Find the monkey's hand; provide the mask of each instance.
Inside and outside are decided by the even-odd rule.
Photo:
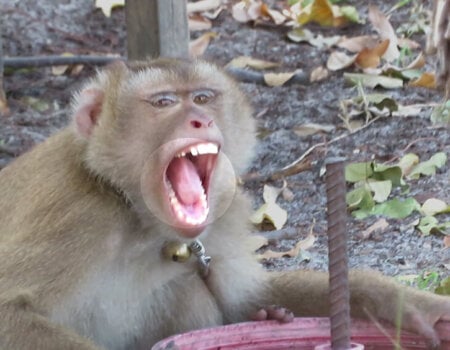
[[[437,348],[440,343],[440,338],[434,327],[438,321],[450,321],[450,297],[446,296],[441,296],[426,292],[422,292],[408,289],[405,296],[402,308],[402,312],[401,327],[407,330],[410,330],[423,336],[429,340],[430,347]],[[400,301],[402,297],[400,294]]]
[[[401,285],[392,278],[384,276],[374,271],[362,271],[356,270],[349,273],[351,311],[352,317],[386,321],[397,327],[414,332],[423,336],[429,340],[431,346],[437,346],[440,342],[439,336],[434,327],[438,321],[450,321],[450,297],[437,295]],[[328,274],[314,271],[301,271],[289,271],[278,273],[269,271],[274,304],[283,305],[292,310],[297,317],[329,317],[329,303]]]
[[[252,315],[251,319],[254,321],[272,320],[276,320],[281,323],[288,323],[293,321],[294,317],[293,312],[286,308],[279,306],[275,305],[271,305],[262,308]]]
[[[450,297],[437,295],[430,292],[422,291],[410,287],[402,286],[393,279],[372,271],[352,271],[350,275],[351,307],[352,316],[387,321],[396,327],[400,327],[405,330],[411,331],[423,336],[428,339],[431,347],[437,347],[440,342],[439,336],[434,327],[438,321],[446,321],[450,320]]]

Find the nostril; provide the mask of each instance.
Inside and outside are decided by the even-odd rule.
[[[213,120],[209,121],[207,126],[210,127],[213,125]]]
[[[196,120],[192,120],[191,123],[191,125],[195,128],[200,128],[202,127],[202,123],[201,122]]]

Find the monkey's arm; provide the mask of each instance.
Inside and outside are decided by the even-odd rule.
[[[26,350],[32,348],[38,350],[101,350],[96,346],[88,340],[67,329],[53,323],[45,317],[44,313],[42,313],[34,307],[31,296],[25,292],[19,292],[0,297],[0,313],[2,321],[0,324],[0,349]]]
[[[382,319],[395,325],[398,314],[402,315],[401,328],[413,331],[424,336],[434,344],[439,344],[438,336],[433,327],[438,320],[450,320],[450,298],[429,293],[402,286],[390,278],[373,271],[351,271],[350,276],[350,293],[351,313],[353,317]],[[271,273],[271,284],[277,304],[281,305],[290,309],[298,316],[329,316],[328,297],[328,274],[312,271],[291,271],[279,273]]]

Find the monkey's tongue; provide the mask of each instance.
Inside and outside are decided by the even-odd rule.
[[[190,160],[185,157],[180,157],[178,158],[174,158],[167,169],[167,176],[178,199],[183,205],[193,205],[201,200],[204,195],[204,189],[196,167]]]

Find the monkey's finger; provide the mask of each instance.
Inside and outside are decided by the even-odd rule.
[[[271,319],[276,320],[283,323],[290,322],[292,321],[294,317],[292,312],[289,310],[283,307],[277,306],[273,305],[275,306],[270,306],[266,308],[266,310],[268,314],[268,319]]]
[[[256,321],[263,321],[268,319],[268,315],[267,311],[263,308],[259,310],[251,316],[251,320]]]
[[[285,315],[281,321],[283,323],[288,323],[293,322],[295,316],[294,316],[293,312],[289,311],[291,310],[285,310],[287,311]]]

